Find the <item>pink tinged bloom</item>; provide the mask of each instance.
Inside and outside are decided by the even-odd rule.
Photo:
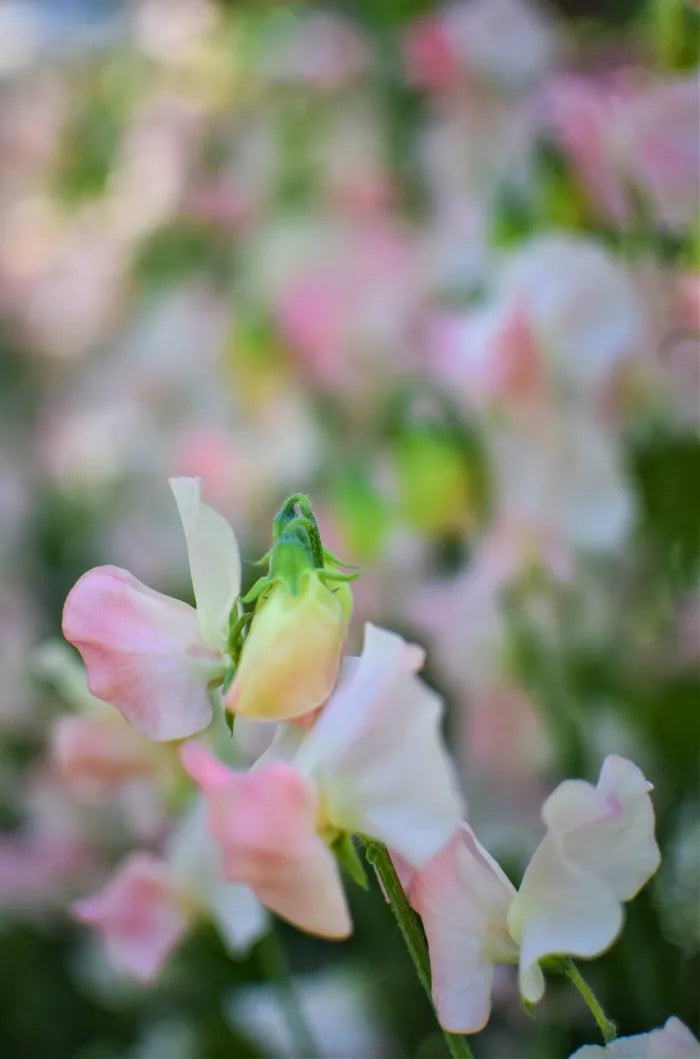
[[[135,853],[127,858],[101,892],[74,903],[74,913],[78,919],[97,928],[101,934],[108,957],[115,967],[144,982],[153,980],[185,931],[187,924],[183,892],[172,880],[165,862],[148,853]]]
[[[116,714],[105,716],[80,717],[68,716],[59,718],[54,724],[51,734],[51,753],[61,776],[76,791],[90,795],[103,793],[137,778],[153,774],[163,762],[157,748]]]
[[[181,754],[186,770],[203,789],[208,805],[208,829],[221,848],[226,878],[249,886],[264,905],[303,930],[331,938],[345,937],[351,932],[351,923],[337,865],[333,856],[318,832],[319,801],[316,789],[283,761],[271,761],[248,773],[235,773],[220,762],[202,745],[190,742],[182,748]]]
[[[660,857],[654,834],[654,815],[649,793],[651,786],[636,765],[615,755],[605,758],[597,787],[580,780],[566,780],[552,793],[543,806],[542,815],[548,830],[530,863],[508,915],[508,925],[512,938],[520,945],[520,980],[522,993],[530,1002],[540,999],[545,983],[536,984],[531,977],[532,968],[545,956],[562,952],[585,957],[597,956],[613,942],[622,925],[621,902],[630,900],[657,869]]]
[[[409,880],[404,869],[404,884],[411,904],[421,917],[428,941],[432,978],[432,992],[441,1025],[452,1033],[477,1033],[488,1022],[495,963],[516,963],[519,951],[508,934],[506,923],[508,908],[515,894],[515,889],[499,866],[478,841],[468,824],[462,823],[452,838],[422,871],[416,872]]]
[[[240,561],[232,530],[221,516],[200,502],[199,480],[182,478],[170,480],[185,530],[197,609],[147,587],[127,571],[110,565],[87,571],[70,592],[63,611],[63,633],[77,647],[86,663],[88,686],[93,695],[117,707],[137,729],[154,741],[185,738],[209,724],[212,714],[207,685],[221,679],[225,671],[226,628],[229,612],[240,588]]]
[[[172,879],[178,882],[189,895],[192,905],[192,911],[206,916],[212,920],[229,951],[235,955],[247,952],[251,945],[268,930],[267,912],[248,886],[230,882],[225,878],[221,850],[207,828],[207,811],[204,799],[200,797],[181,820],[168,845],[167,860]]]
[[[424,660],[423,651],[393,633],[367,623],[362,657],[348,661],[340,682],[315,723],[304,738],[294,759],[294,766],[319,785],[325,817],[332,826],[346,831],[364,833],[387,843],[415,867],[423,867],[453,833],[462,816],[463,804],[452,765],[440,735],[442,701],[415,675]]]
[[[66,638],[78,648],[86,664],[88,688],[93,695],[117,707],[131,724],[151,739],[159,741],[186,737],[208,725],[213,715],[206,684],[221,670],[220,658],[203,643],[199,634],[195,609],[186,604],[148,588],[127,571],[116,567],[106,566],[88,570],[69,593],[63,612],[63,631]]]
[[[586,1045],[576,1051],[569,1059],[700,1059],[700,1043],[682,1021],[675,1017],[670,1017],[663,1027],[647,1033],[617,1039],[604,1046]]]

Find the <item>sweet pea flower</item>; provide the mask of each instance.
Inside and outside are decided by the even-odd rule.
[[[597,787],[581,780],[565,780],[546,801],[542,813],[547,830],[528,867],[518,893],[465,823],[422,871],[408,873],[401,858],[392,853],[413,907],[422,918],[430,951],[434,1000],[441,1024],[451,1032],[474,1033],[488,1021],[494,964],[520,962],[519,988],[526,1001],[535,1002],[542,997],[545,983],[539,960],[557,954],[591,957],[600,954],[613,942],[622,925],[621,902],[631,899],[658,867],[659,855],[653,832],[654,820],[648,783],[636,765],[618,756],[605,758]]]
[[[531,972],[541,959],[560,952],[591,958],[606,950],[619,933],[623,921],[622,902],[631,900],[656,870],[661,859],[654,835],[654,814],[649,792],[653,788],[635,764],[614,754],[605,759],[596,787],[582,780],[565,780],[546,800],[541,813],[548,830],[532,858],[508,914],[508,929],[520,947],[520,984],[524,997],[533,1002],[542,998],[545,980],[536,981]]]
[[[228,949],[234,954],[244,952],[266,929],[265,911],[247,887],[228,883],[223,876],[219,851],[205,829],[203,807],[199,802],[186,816],[173,837],[165,858],[146,852],[137,852],[127,856],[100,892],[74,903],[73,910],[77,919],[96,928],[102,937],[108,959],[118,969],[144,983],[153,981],[194,920],[204,914],[214,920]]]
[[[201,501],[199,478],[175,478],[170,481],[184,529],[197,609],[147,587],[126,570],[111,566],[96,567],[82,576],[68,595],[63,612],[63,631],[66,638],[78,648],[86,664],[89,691],[98,698],[114,705],[143,734],[156,741],[184,738],[207,726],[213,716],[208,689],[223,679],[227,666],[226,657],[229,614],[240,590],[240,560],[234,533],[224,518]]]
[[[222,848],[227,879],[248,883],[263,903],[304,930],[330,937],[346,937],[351,925],[336,862],[328,846],[344,833],[360,832],[391,844],[413,867],[424,867],[454,831],[460,819],[462,804],[450,763],[439,736],[440,700],[415,676],[424,654],[392,633],[367,624],[362,656],[346,661],[338,686],[312,726],[304,731],[293,725],[281,725],[272,746],[249,773],[233,773],[201,744],[187,743],[180,752],[187,770],[203,789],[209,805],[209,828]]]
[[[675,1017],[670,1017],[663,1027],[650,1032],[617,1039],[604,1046],[594,1045],[585,1045],[570,1056],[570,1059],[700,1059],[700,1044],[682,1021]]]
[[[392,857],[411,905],[421,917],[428,942],[432,976],[432,994],[441,1025],[450,1032],[477,1032],[485,1026],[489,1018],[495,963],[516,963],[519,950],[507,932],[507,912],[516,890],[500,867],[479,842],[468,824],[463,822],[450,840],[421,872],[412,872],[394,852]]]
[[[165,779],[169,772],[169,759],[161,752],[164,748],[155,746],[117,714],[106,714],[86,717],[66,716],[58,718],[52,727],[50,745],[52,758],[62,779],[79,794],[90,796],[103,794],[139,778],[161,775]]]

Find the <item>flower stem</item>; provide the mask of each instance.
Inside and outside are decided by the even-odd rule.
[[[617,1029],[615,1025],[606,1015],[600,1003],[591,988],[585,980],[574,962],[569,956],[559,961],[559,969],[572,983],[580,994],[594,1017],[606,1044],[615,1039],[617,1035]]]
[[[293,982],[288,959],[275,927],[273,924],[270,929],[258,942],[257,950],[261,968],[265,978],[275,986],[279,1004],[284,1016],[294,1047],[294,1053],[302,1059],[319,1059],[320,1053],[312,1031],[305,1015]]]
[[[383,844],[370,840],[364,840],[365,854],[368,863],[374,867],[414,965],[418,978],[422,985],[434,1010],[434,1004],[432,999],[429,957],[425,940],[416,916],[409,904],[387,849]],[[442,1031],[446,1045],[452,1059],[474,1059],[473,1053],[465,1038],[461,1035],[449,1033],[443,1029]]]

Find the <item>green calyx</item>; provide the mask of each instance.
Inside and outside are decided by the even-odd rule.
[[[283,583],[290,595],[299,596],[308,575],[314,572],[324,584],[349,582],[359,576],[359,571],[346,564],[323,546],[317,523],[308,497],[301,493],[290,496],[285,502],[273,521],[273,546],[260,562],[269,561],[269,573],[258,579],[241,601],[244,605],[255,602],[259,607],[275,583]]]

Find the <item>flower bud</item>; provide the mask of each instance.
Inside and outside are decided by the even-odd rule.
[[[286,579],[278,580],[256,611],[243,647],[235,678],[225,698],[226,708],[237,714],[271,720],[288,720],[303,716],[321,706],[330,696],[338,677],[344,641],[352,607],[351,593],[345,583],[324,583],[324,569],[309,569],[301,576],[296,594]]]

